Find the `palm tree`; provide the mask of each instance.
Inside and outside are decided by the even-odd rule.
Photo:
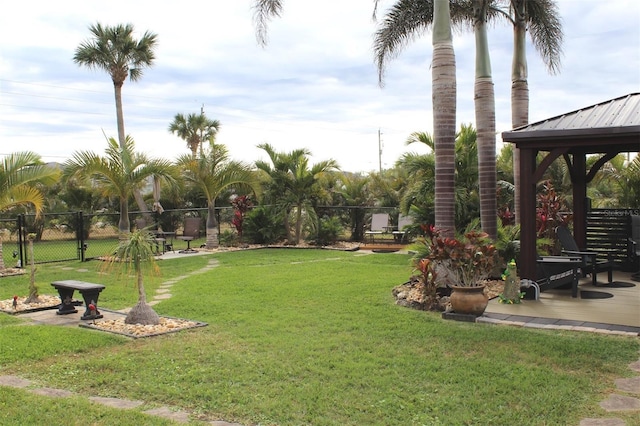
[[[45,197],[38,185],[51,185],[57,182],[60,174],[58,170],[43,163],[39,155],[28,151],[10,154],[5,156],[0,164],[0,213],[16,207],[32,207],[37,216],[42,212],[45,202]],[[0,270],[6,270],[2,253],[2,236],[0,233]]]
[[[270,157],[272,165],[262,161],[256,161],[256,167],[267,174],[270,182],[269,191],[271,195],[279,194],[278,198],[285,211],[285,227],[287,231],[288,242],[297,245],[301,239],[303,211],[312,216],[314,212],[311,201],[318,189],[317,182],[324,173],[340,168],[334,160],[327,160],[314,164],[310,169],[308,156],[312,154],[306,149],[295,150],[290,153],[277,153],[270,144],[258,144],[258,148],[263,149]],[[290,215],[295,212],[294,228],[295,232],[292,240],[290,230]]]
[[[410,177],[408,188],[401,201],[401,210],[405,212],[412,211],[417,223],[433,223],[432,214],[435,170],[436,166],[433,150],[434,146],[433,138],[427,132],[413,132],[406,141],[407,145],[418,143],[424,144],[433,151],[426,154],[405,153],[395,165],[407,172]],[[455,177],[454,202],[456,214],[455,219],[455,225],[457,229],[464,229],[478,213],[479,208],[477,139],[476,130],[469,124],[462,124],[460,130],[456,133],[455,148],[456,163],[455,168]]]
[[[146,294],[143,281],[145,272],[150,271],[152,272],[157,271],[154,255],[155,240],[152,234],[145,230],[136,230],[128,235],[125,239],[121,240],[116,250],[116,254],[111,258],[110,267],[116,263],[121,263],[125,264],[127,268],[131,270],[136,278],[136,286],[138,293],[138,302],[127,314],[124,321],[127,324],[156,325],[160,322],[159,316],[146,301]]]
[[[308,150],[295,150],[289,153],[276,152],[269,143],[258,145],[258,148],[263,149],[269,157],[271,164],[261,160],[255,162],[256,167],[263,172],[266,180],[265,185],[264,202],[275,205],[278,211],[282,213],[284,227],[287,241],[291,242],[293,239],[291,231],[289,218],[290,210],[289,206],[285,199],[287,181],[289,172],[295,159],[300,156],[308,155]]]
[[[91,69],[101,69],[109,74],[113,82],[115,94],[117,121],[118,138],[121,149],[126,146],[122,101],[122,87],[127,77],[134,82],[139,80],[143,74],[143,69],[152,66],[155,57],[154,50],[157,44],[157,35],[148,31],[138,40],[133,38],[134,27],[130,24],[121,24],[111,27],[97,23],[88,27],[94,38],[82,42],[78,47],[73,58],[75,63],[86,66]]]
[[[399,0],[387,13],[375,35],[374,42],[375,60],[378,68],[380,83],[382,84],[386,63],[393,57],[411,40],[420,33],[432,25],[432,93],[434,129],[433,133],[436,161],[435,196],[435,225],[448,235],[453,236],[455,232],[455,207],[452,195],[454,191],[456,114],[456,66],[452,38],[452,25],[462,20],[464,15],[459,12],[461,7],[456,1],[450,4],[449,0],[431,0],[425,1]]]
[[[563,36],[562,25],[559,18],[557,6],[555,0],[510,0],[510,13],[508,17],[513,24],[514,40],[511,77],[512,81],[511,88],[512,129],[528,124],[529,120],[529,97],[526,49],[526,35],[528,31],[534,45],[550,72],[554,74],[559,71],[561,50]],[[516,223],[519,223],[520,178],[519,149],[514,146],[513,157],[514,183],[514,210]]]
[[[134,27],[130,24],[121,24],[111,27],[97,23],[88,27],[94,38],[82,42],[77,48],[73,58],[74,62],[92,69],[101,69],[109,74],[114,86],[116,109],[118,140],[122,150],[126,144],[122,98],[122,87],[127,77],[134,82],[139,80],[143,74],[143,69],[152,66],[155,59],[154,50],[157,44],[157,35],[147,30],[139,40],[133,38]],[[140,210],[148,211],[140,192],[136,190],[134,196]]]
[[[128,203],[134,192],[139,190],[147,184],[153,178],[158,178],[174,187],[178,185],[177,171],[170,161],[162,159],[152,159],[141,153],[135,153],[135,141],[129,135],[125,140],[125,144],[122,149],[114,138],[108,138],[108,146],[103,157],[88,151],[77,151],[72,158],[64,163],[63,176],[65,180],[76,178],[96,187],[105,196],[118,198],[120,205],[119,232],[123,235],[129,233],[130,229],[128,210]]]
[[[364,206],[371,205],[372,201],[368,190],[368,186],[370,179],[368,176],[362,176],[357,174],[347,173],[339,175],[339,184],[335,191],[339,195],[342,201],[342,204],[349,207],[349,213],[351,233],[351,241],[362,241],[364,234],[365,210],[359,207]]]
[[[489,237],[495,240],[497,236],[496,176],[495,128],[495,100],[491,69],[486,25],[487,21],[488,10],[492,0],[473,0],[473,23],[475,39],[475,80],[474,91],[475,113],[477,131],[478,159],[478,178],[480,190],[480,221],[483,231],[487,233]]]
[[[192,152],[192,156],[196,158],[199,148],[201,155],[204,155],[203,150],[204,141],[213,141],[220,128],[220,122],[217,120],[210,120],[203,113],[197,114],[189,114],[185,117],[182,113],[177,113],[174,118],[168,129],[171,133],[175,134],[186,142],[188,147]]]
[[[267,23],[270,18],[275,16],[276,17],[280,16],[282,9],[282,0],[255,0],[254,9],[254,22],[256,26],[256,37],[261,46],[265,46],[267,42]]]
[[[237,161],[230,161],[228,151],[224,145],[213,145],[207,155],[196,157],[184,155],[177,160],[178,167],[182,170],[185,180],[193,185],[197,191],[201,193],[207,201],[208,215],[206,225],[206,248],[213,248],[218,247],[218,224],[215,212],[215,205],[217,197],[225,190],[231,188],[241,191],[247,191],[256,192],[258,187],[256,176],[249,166]]]

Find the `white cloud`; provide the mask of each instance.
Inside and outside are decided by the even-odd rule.
[[[64,0],[54,3],[42,1],[12,3],[12,13],[0,16],[0,154],[28,149],[40,153],[45,159],[63,161],[79,148],[102,152],[105,146],[102,130],[110,137],[116,134],[113,88],[108,75],[75,66],[72,59],[75,48],[89,36],[88,25],[99,21],[108,25],[131,22],[140,34],[147,29],[158,34],[157,62],[138,83],[126,82],[123,90],[126,131],[134,137],[140,150],[170,159],[187,152],[185,143],[166,131],[175,114],[198,112],[203,104],[208,117],[222,121],[218,142],[227,145],[233,157],[250,163],[265,156],[255,146],[266,141],[282,152],[304,147],[312,151],[314,161],[333,158],[347,170],[375,171],[378,167],[378,128],[382,133],[384,167],[391,166],[403,152],[418,150],[416,146],[405,147],[404,142],[413,131],[432,131],[431,90],[431,37],[429,33],[409,45],[388,67],[383,90],[378,85],[371,45],[375,24],[371,19],[373,4],[370,0],[328,1],[319,3],[286,2],[283,16],[269,23],[269,44],[264,50],[257,45],[252,19],[251,1],[182,1],[176,6],[159,2],[114,0],[107,3]],[[533,48],[529,45],[530,120],[535,121],[640,90],[640,3],[635,0],[559,0],[565,33],[563,65],[559,76],[549,76]],[[492,64],[495,84],[497,131],[510,129],[511,29],[505,23],[491,30]],[[473,35],[455,34],[458,85],[458,123],[473,123]],[[393,2],[385,1],[381,10]]]

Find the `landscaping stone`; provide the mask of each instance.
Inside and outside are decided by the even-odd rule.
[[[182,411],[176,411],[169,408],[169,407],[164,406],[162,407],[144,411],[145,414],[161,417],[172,420],[179,423],[189,423],[189,413]]]
[[[605,410],[610,412],[615,411],[629,411],[640,410],[640,399],[635,398],[616,394],[611,394],[607,400],[601,402],[600,405]]]
[[[64,398],[72,396],[74,393],[67,390],[52,388],[43,387],[45,388],[37,388],[32,390],[33,393],[40,395],[49,397]]]
[[[132,400],[126,400],[117,398],[101,397],[88,397],[91,401],[102,405],[114,408],[125,409],[132,409],[140,406],[144,404],[144,401]]]
[[[615,380],[615,383],[618,389],[625,392],[632,393],[640,394],[640,376],[630,378],[623,378]]]
[[[17,388],[25,388],[31,385],[32,383],[31,381],[15,376],[5,375],[7,376],[0,376],[0,386],[7,386]]]
[[[579,424],[579,426],[626,426],[626,424],[623,420],[616,418],[604,419],[588,418],[582,420]]]

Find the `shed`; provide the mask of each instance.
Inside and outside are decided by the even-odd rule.
[[[536,279],[536,186],[551,163],[562,155],[567,165],[571,179],[573,191],[574,237],[579,246],[584,247],[586,242],[587,186],[604,163],[621,153],[630,152],[640,152],[640,92],[626,95],[501,133],[503,141],[513,143],[520,149],[520,205],[518,211],[520,215],[521,233],[520,271],[522,278]],[[588,171],[586,165],[586,157],[591,154],[602,154],[601,158]],[[537,153],[547,153],[538,164]]]

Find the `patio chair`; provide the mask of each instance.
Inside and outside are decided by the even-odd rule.
[[[147,221],[143,218],[138,218],[140,219],[135,219],[135,223],[136,229],[140,230],[144,230],[148,232],[153,235],[156,248],[156,253],[160,254],[160,253],[164,254],[169,246],[166,240],[163,235],[158,234],[157,230],[151,229],[156,225],[147,225]],[[162,247],[162,249],[159,248]]]
[[[372,244],[375,241],[375,235],[381,235],[389,230],[389,215],[385,213],[374,213],[372,216],[370,229],[367,231],[365,231],[365,236],[370,236]]]
[[[556,228],[556,234],[562,247],[562,253],[571,256],[579,256],[582,260],[582,264],[581,268],[583,277],[584,276],[591,274],[593,286],[597,286],[597,273],[605,271],[608,273],[608,281],[610,284],[613,280],[613,261],[609,258],[606,260],[597,259],[598,254],[597,252],[581,250],[580,249],[568,228],[564,226],[560,226]]]
[[[393,236],[395,241],[401,242],[405,242],[407,237],[408,233],[407,227],[413,224],[413,220],[410,216],[406,216],[401,214],[398,217],[398,225],[396,230],[392,231]]]
[[[543,256],[537,258],[537,278],[536,282],[540,292],[551,289],[560,288],[571,288],[573,298],[577,297],[580,272],[583,263],[582,256]],[[532,298],[528,288],[525,292],[525,298],[530,299]]]
[[[631,236],[628,241],[629,241],[629,258],[638,262],[638,271],[631,275],[631,279],[634,281],[640,281],[640,215],[631,215]]]
[[[187,248],[183,250],[179,251],[179,253],[193,253],[197,251],[190,247],[191,240],[192,241],[200,236],[201,217],[186,217],[184,221],[184,225],[182,235],[176,237],[176,238],[187,242]]]

